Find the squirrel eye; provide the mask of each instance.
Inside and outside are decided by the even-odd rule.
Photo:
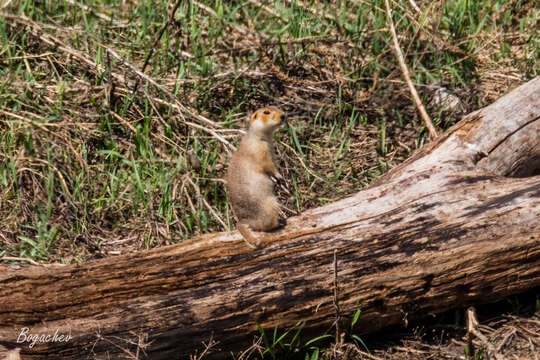
[[[266,110],[263,112],[265,115],[269,115],[270,113],[270,111]]]

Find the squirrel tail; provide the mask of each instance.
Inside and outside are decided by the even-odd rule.
[[[238,230],[243,237],[245,242],[251,247],[255,249],[259,249],[259,242],[256,237],[254,237],[252,233],[247,224],[238,224]]]

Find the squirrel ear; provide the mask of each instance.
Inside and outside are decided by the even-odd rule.
[[[249,124],[257,119],[257,112],[253,113],[250,117],[248,117],[246,122]]]

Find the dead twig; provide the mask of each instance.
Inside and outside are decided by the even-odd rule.
[[[422,13],[421,9],[418,6],[414,0],[409,0],[409,2],[412,7],[418,14],[422,14]]]
[[[472,344],[472,338],[471,334],[475,336],[476,338],[480,340],[487,350],[493,355],[496,360],[503,360],[503,356],[499,354],[495,348],[490,342],[478,329],[479,323],[476,316],[476,312],[474,307],[469,307],[467,310],[467,331],[469,335],[469,343]]]
[[[168,96],[175,103],[175,108],[186,125],[196,128],[211,135],[223,144],[228,154],[235,148],[224,138],[211,128],[202,125],[192,126],[195,124],[185,120],[186,115],[213,128],[220,128],[220,125],[201,115],[187,108],[179,102],[173,94],[163,86],[159,84],[153,79],[140,71],[112,49],[104,46],[105,50],[141,78]],[[5,18],[22,25],[27,26],[31,33],[45,43],[69,55],[78,60],[89,68],[98,72],[99,76],[107,71],[104,66],[96,63],[85,54],[66,45],[59,39],[45,32],[42,27],[27,17],[8,14],[2,14]],[[124,77],[114,72],[110,75],[118,81],[125,81]]]
[[[56,131],[52,131],[46,128],[51,124],[37,122],[25,117],[10,112],[0,108],[0,113],[13,118],[30,124],[33,126],[35,126],[45,132],[63,140],[73,153],[76,158],[78,159],[82,167],[84,168],[87,175],[90,176],[90,171],[87,163],[82,157],[75,149],[70,141],[64,136],[60,133]],[[39,119],[43,119],[43,117],[36,114],[25,112],[21,112],[27,114],[25,115],[30,115]]]
[[[499,352],[502,348],[512,336],[516,333],[516,329],[514,328],[504,336],[497,346],[496,351]]]
[[[357,353],[366,358],[372,360],[384,360],[383,358],[376,356],[373,355],[369,353],[362,351],[358,349],[357,348]]]
[[[390,30],[393,40],[395,54],[398,59],[402,73],[407,83],[410,92],[416,106],[426,126],[430,135],[431,139],[435,139],[439,136],[424,106],[412,81],[402,52],[400,48],[394,24],[392,18],[392,14],[389,2],[389,0],[385,0],[386,12],[390,26]]]
[[[219,128],[220,126],[216,123],[199,114],[188,111],[186,107],[180,103],[172,93],[153,79],[139,70],[133,65],[123,58],[117,52],[110,48],[104,47],[107,53],[109,53],[132,71],[138,76],[168,96],[174,103],[179,110],[179,113],[184,123],[189,126],[197,128],[212,135],[224,145],[227,152],[234,150],[234,147],[224,138],[212,129],[208,128],[204,126],[192,123],[186,120],[183,113],[189,113],[192,117],[214,128]]]
[[[183,111],[187,112],[187,109],[181,104],[177,101],[175,96],[167,89],[150,77],[142,72],[120,55],[114,50],[105,46],[104,48],[108,54],[109,53],[138,76],[165,94],[170,98],[174,100],[177,106]],[[198,120],[210,126],[215,127],[220,127],[218,124],[200,115],[192,114]],[[184,117],[182,112],[180,116]]]
[[[339,297],[338,282],[337,275],[338,271],[337,262],[337,249],[334,249],[333,269],[334,275],[333,286],[334,284],[334,294],[333,303],[335,311],[335,326],[336,332],[335,339],[336,345],[341,343],[340,338],[340,331],[339,324],[341,319],[341,315],[339,305]]]
[[[209,340],[208,343],[202,342],[203,346],[204,344],[204,349],[200,355],[190,355],[190,360],[203,360],[207,354],[209,354],[212,350],[212,348],[216,346],[219,343],[213,339],[213,335],[211,335]]]
[[[27,258],[16,257],[10,256],[2,256],[4,257],[0,258],[0,261],[20,261],[27,262],[33,265],[40,266],[42,266],[43,265],[31,259]]]
[[[5,3],[0,6],[0,9],[5,9],[9,6],[12,1],[13,0],[7,0]]]
[[[190,195],[189,194],[185,185],[186,177],[188,176],[187,174],[182,177],[182,184],[180,189],[180,193],[184,193],[186,197],[188,204],[190,207],[193,214],[196,214],[197,212],[194,205]]]
[[[64,0],[68,3],[72,5],[77,6],[84,10],[84,11],[88,12],[101,19],[112,23],[113,24],[117,26],[128,26],[128,22],[126,21],[121,21],[115,20],[109,16],[105,14],[99,12],[84,4],[77,2],[73,0]]]
[[[202,196],[199,186],[194,182],[192,180],[188,175],[187,177],[187,181],[191,184],[194,189],[196,193],[198,198],[201,200],[204,205],[216,220],[222,225],[225,230],[229,229],[228,228],[226,224],[211,206],[207,201],[204,196]]]
[[[135,345],[137,346],[135,354],[127,348],[120,345],[109,339],[105,337],[100,334],[96,334],[97,341],[102,340],[108,343],[118,349],[122,351],[128,359],[139,360],[139,352],[141,348],[143,350],[147,347],[152,343],[146,343],[146,339],[149,337],[146,333],[143,337],[139,336],[138,337],[137,343],[134,342],[128,339],[124,339],[119,337],[114,336],[110,338],[113,338],[119,340],[126,343],[130,345]]]
[[[174,20],[174,16],[182,1],[183,0],[178,0],[169,13],[169,17],[167,21],[158,33],[150,50],[146,57],[142,67],[141,71],[143,74],[145,70],[154,51],[162,37],[166,29]],[[140,83],[140,78],[137,79],[132,91],[132,97],[136,92]]]
[[[295,150],[289,145],[286,143],[282,141],[280,141],[280,144],[285,147],[286,147],[294,153],[298,159],[303,168],[311,175],[316,178],[320,180],[324,183],[325,181],[322,177],[318,175],[309,168],[307,167],[302,158],[299,154],[297,154]]]

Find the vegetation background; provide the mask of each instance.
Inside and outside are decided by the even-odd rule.
[[[291,194],[279,191],[289,216],[357,192],[406,158],[429,139],[406,86],[393,50],[384,0],[302,1],[298,0],[262,1],[185,0],[180,2],[136,0],[1,0],[0,13],[0,257],[23,258],[42,263],[74,263],[174,243],[209,232],[229,230],[235,227],[222,180],[229,155],[242,136],[245,118],[258,107],[272,105],[288,112],[289,124],[276,134],[278,157]],[[403,0],[390,2],[399,40],[414,83],[437,128],[443,132],[463,115],[488,104],[516,86],[540,74],[540,4],[535,0]]]

